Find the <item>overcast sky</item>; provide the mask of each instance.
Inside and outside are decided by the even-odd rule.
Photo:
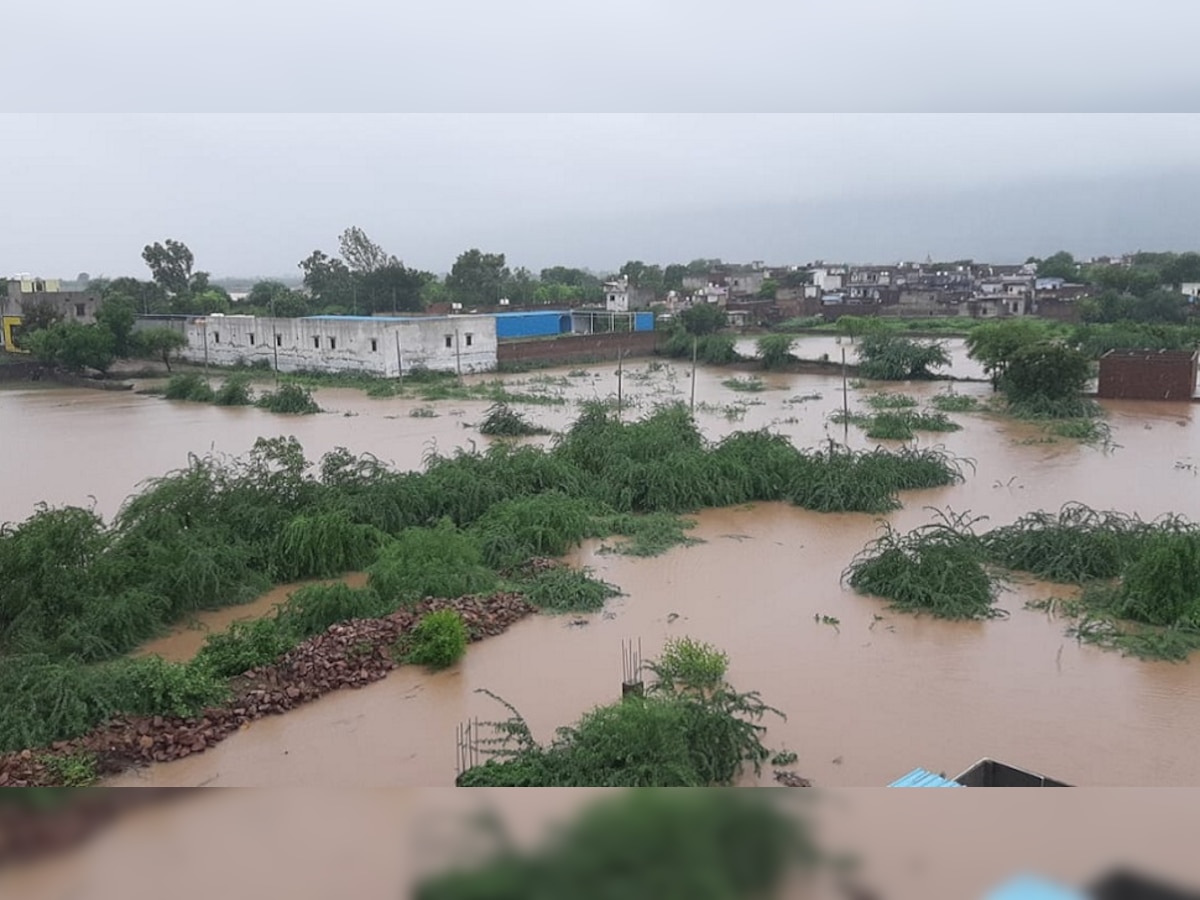
[[[290,273],[313,248],[336,252],[339,231],[355,224],[408,264],[442,273],[468,247],[507,253],[510,263],[537,270],[553,263],[612,269],[631,257],[663,263],[705,256],[782,263],[841,258],[856,261],[936,257],[1015,258],[1065,247],[1084,254],[1154,247],[1200,247],[1195,211],[1200,190],[1200,115],[813,114],[179,115],[13,115],[0,121],[0,189],[7,213],[0,222],[0,264],[7,273],[145,275],[139,252],[146,243],[173,237],[191,246],[199,267],[219,275]]]

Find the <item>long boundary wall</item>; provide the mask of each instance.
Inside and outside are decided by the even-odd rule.
[[[626,357],[654,355],[660,338],[659,332],[610,333],[595,335],[564,335],[543,340],[508,341],[500,342],[497,349],[497,361],[499,365],[529,363],[562,364],[617,359],[620,352],[624,351]]]

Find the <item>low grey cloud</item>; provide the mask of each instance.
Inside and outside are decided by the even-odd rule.
[[[1194,208],[1173,200],[1197,196],[1200,181],[1194,148],[1200,144],[1200,117],[1191,115],[1045,114],[627,114],[378,114],[8,115],[0,118],[0,189],[12,214],[0,224],[0,268],[49,274],[142,272],[141,247],[170,236],[189,243],[200,267],[218,274],[294,273],[299,260],[317,247],[333,252],[340,230],[356,224],[412,266],[445,272],[459,252],[473,246],[507,253],[511,263],[536,269],[553,263],[614,268],[630,257],[662,262],[707,256],[789,262],[821,256],[860,260],[920,255],[997,257],[1067,248],[1107,253],[1140,246],[1185,245],[1194,238]]]

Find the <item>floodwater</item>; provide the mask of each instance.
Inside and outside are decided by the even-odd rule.
[[[759,692],[788,719],[769,718],[769,744],[798,752],[795,769],[822,787],[884,785],[917,766],[953,775],[987,755],[1081,786],[1200,786],[1200,665],[1139,662],[1065,639],[1065,623],[1023,608],[1028,599],[1067,594],[1064,588],[1018,580],[1000,598],[1011,617],[984,623],[950,623],[890,613],[878,599],[857,596],[839,583],[842,569],[877,532],[878,518],[865,514],[821,515],[778,503],[703,512],[694,533],[705,542],[649,560],[605,555],[593,541],[570,556],[626,592],[580,626],[572,617],[533,617],[472,648],[459,666],[436,675],[408,667],[367,688],[333,694],[281,717],[262,719],[203,754],[129,773],[111,782],[124,785],[439,786],[454,783],[456,725],[503,716],[505,710],[477,690],[485,687],[515,705],[542,741],[591,707],[620,697],[622,640],[640,640],[644,656],[655,656],[667,637],[685,635],[716,643],[730,654],[732,683]],[[438,418],[409,418],[413,399],[373,400],[355,391],[320,391],[317,399],[332,413],[294,420],[253,409],[229,410],[89,391],[0,391],[0,421],[21,423],[7,461],[23,478],[6,486],[0,518],[21,518],[41,499],[80,503],[91,493],[106,516],[140,480],[185,463],[187,451],[244,452],[258,435],[296,434],[312,457],[340,445],[415,469],[430,440],[443,452],[484,440],[469,426],[487,406],[480,401],[437,402]],[[903,495],[904,508],[887,518],[903,531],[930,520],[932,507],[988,517],[979,527],[1007,524],[1026,512],[1074,501],[1151,517],[1170,512],[1200,520],[1200,432],[1192,405],[1105,401],[1116,447],[1090,447],[1064,440],[1045,444],[1037,427],[970,414],[955,415],[963,431],[920,438],[975,461],[964,485]],[[765,391],[741,394],[722,385],[729,372],[700,369],[696,379],[697,418],[709,438],[768,425],[806,447],[845,433],[827,419],[843,403],[840,377],[764,374]],[[666,399],[691,399],[690,368],[633,361],[623,369],[622,397],[633,413]],[[564,369],[507,378],[515,390],[539,390],[577,400],[616,394],[615,363],[572,376]],[[570,405],[521,407],[523,412],[555,429],[567,424],[578,410]],[[924,383],[848,389],[850,404],[877,387],[928,397],[946,387]],[[954,389],[985,397],[989,385],[964,383]],[[849,443],[868,447],[859,430],[849,428]],[[279,597],[256,604],[266,611]]]
[[[792,347],[792,354],[804,360],[818,360],[825,358],[834,362],[841,362],[845,350],[845,362],[857,365],[859,341],[834,334],[798,335]],[[938,370],[962,379],[983,379],[987,377],[986,373],[978,362],[968,357],[965,340],[960,337],[913,337],[921,343],[942,343],[950,359],[950,364],[945,370]],[[744,356],[753,357],[757,355],[756,338],[740,338],[736,344],[737,351]]]
[[[306,585],[343,583],[355,588],[364,587],[367,581],[366,573],[355,572],[338,579],[315,579],[278,585],[249,603],[194,613],[188,620],[171,629],[168,633],[147,642],[133,652],[134,656],[157,655],[171,662],[186,662],[198,653],[209,634],[225,631],[236,621],[251,620],[273,615],[276,606],[285,602],[293,592]]]
[[[73,851],[0,870],[0,896],[37,900],[126,900],[170,896],[176,900],[259,895],[318,900],[341,894],[371,900],[412,896],[406,889],[423,876],[444,869],[451,854],[465,848],[466,816],[486,809],[495,813],[520,847],[531,847],[600,799],[613,798],[621,792],[580,789],[554,789],[525,791],[409,789],[343,791],[342,790],[193,792],[173,801],[129,812]],[[887,900],[922,900],[933,897],[975,899],[1019,874],[1031,872],[1069,887],[1086,885],[1119,865],[1188,889],[1200,886],[1193,839],[1200,820],[1200,790],[1154,791],[1119,790],[1014,792],[878,791],[788,792],[792,814],[810,823],[822,849],[852,853],[859,863],[856,880]],[[845,898],[823,881],[783,896],[811,900]]]

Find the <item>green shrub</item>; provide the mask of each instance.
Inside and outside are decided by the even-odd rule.
[[[322,410],[313,398],[310,389],[294,383],[286,383],[281,385],[273,392],[264,393],[255,404],[274,413],[303,415],[320,413]]]
[[[209,634],[194,661],[197,666],[205,666],[216,676],[226,678],[237,676],[256,668],[274,663],[297,645],[300,640],[300,636],[283,627],[273,618],[235,621],[226,631]]]
[[[344,584],[337,583],[328,585],[308,585],[295,590],[280,607],[277,616],[278,624],[285,634],[294,635],[302,639],[325,631],[329,626],[354,619],[380,618],[395,610],[394,604],[385,601],[371,588],[354,589]]]
[[[497,736],[481,744],[489,759],[459,776],[460,786],[562,786],[691,787],[731,785],[747,765],[758,771],[771,754],[761,740],[766,727],[758,723],[767,712],[782,715],[764,703],[756,692],[740,693],[723,681],[698,690],[679,684],[662,674],[645,697],[632,695],[615,704],[596,708],[583,716],[576,725],[559,729],[554,743],[547,748],[537,746],[525,721],[505,702],[512,716],[506,721],[489,723]],[[692,671],[707,675],[721,652],[703,647],[710,659]],[[661,664],[652,661],[647,666],[658,675]]]
[[[96,759],[93,754],[80,752],[64,756],[44,755],[39,758],[52,775],[58,784],[66,788],[91,786],[97,780]]]
[[[170,378],[164,391],[164,395],[167,399],[178,400],[186,400],[196,402],[213,402],[216,395],[206,379],[196,373],[175,374]]]
[[[932,369],[944,367],[950,364],[950,358],[942,343],[923,343],[884,332],[874,332],[865,335],[859,344],[859,374],[865,378],[883,380],[916,380],[933,378]]]
[[[786,334],[771,334],[759,338],[757,342],[758,355],[761,366],[767,370],[774,370],[783,368],[794,359],[791,354],[792,338]]]
[[[479,428],[481,434],[492,436],[526,436],[548,433],[545,429],[533,425],[517,412],[504,403],[496,403],[489,408],[482,423]]]
[[[248,375],[238,374],[229,377],[216,392],[213,399],[216,405],[227,406],[236,406],[251,405],[253,401],[253,392],[250,386],[250,379]]]
[[[279,533],[273,548],[273,570],[278,580],[291,581],[306,577],[331,576],[362,569],[373,560],[387,536],[371,525],[354,524],[346,511],[297,516],[289,521]]]
[[[968,412],[976,410],[979,405],[978,400],[972,396],[949,392],[936,395],[930,400],[930,404],[937,410],[941,412]]]
[[[415,603],[426,597],[456,598],[462,596],[485,593],[496,588],[497,577],[483,565],[482,553],[478,544],[470,535],[460,531],[448,520],[443,520],[437,527],[407,529],[382,549],[376,562],[368,568],[369,582],[385,602],[395,605]]]
[[[996,564],[1009,569],[1029,572],[1040,578],[1060,582],[1080,584],[1093,579],[1109,579],[1117,577],[1138,554],[1146,532],[1145,524],[1136,519],[1117,512],[1099,512],[1079,503],[1067,503],[1056,513],[1037,512],[1026,514],[1012,524],[990,530],[982,539],[988,558]]]
[[[903,415],[891,413],[880,413],[869,417],[867,421],[866,436],[872,439],[910,440],[914,435],[909,418]]]
[[[545,612],[564,613],[594,612],[602,609],[607,599],[620,595],[620,590],[613,585],[593,577],[589,569],[579,570],[560,566],[540,572],[522,589],[527,601]]]
[[[533,557],[559,557],[593,533],[592,527],[594,504],[586,500],[573,498],[558,492],[549,492],[526,497],[501,501],[492,506],[473,526],[486,564],[501,569],[518,565]]]
[[[893,609],[916,614],[927,612],[938,618],[955,619],[986,619],[1004,614],[994,606],[999,582],[983,568],[984,553],[979,539],[971,529],[972,522],[963,517],[945,516],[942,520],[902,535],[885,522],[882,535],[873,541],[853,560],[843,576],[856,591],[889,599]]]
[[[918,405],[916,398],[902,393],[875,393],[864,399],[867,405],[876,410],[897,410],[913,408]]]
[[[408,636],[406,661],[413,664],[423,665],[433,669],[442,669],[452,665],[462,658],[465,653],[468,641],[467,629],[460,615],[453,610],[444,609],[429,613],[421,618]]]
[[[727,654],[712,645],[702,642],[686,637],[668,639],[654,669],[662,688],[675,693],[691,691],[709,692],[716,689],[724,683],[729,661]]]
[[[750,392],[754,393],[761,392],[766,390],[766,385],[760,378],[754,377],[742,378],[736,377],[723,380],[722,385],[731,390],[739,392]]]

